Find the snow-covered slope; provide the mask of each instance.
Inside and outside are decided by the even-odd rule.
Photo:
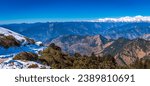
[[[37,67],[38,68],[49,68],[49,67],[42,65],[36,62],[30,61],[22,62],[24,61],[17,60],[13,60],[13,57],[17,54],[21,52],[30,52],[39,54],[38,53],[38,52],[44,49],[44,46],[40,46],[42,45],[42,42],[35,42],[35,41],[20,34],[5,28],[1,27],[0,28],[0,69],[15,69],[20,68],[18,69],[28,68],[33,65]],[[15,43],[13,42],[19,42],[19,46],[15,46]],[[6,47],[6,45],[9,45],[11,46],[9,46]],[[11,36],[11,38],[8,37]],[[5,46],[5,42],[6,44]]]
[[[150,42],[150,34],[146,34],[140,37],[141,38],[142,38],[146,40],[149,40]]]
[[[103,18],[95,20],[91,20],[91,22],[150,22],[150,16],[139,16],[141,15],[132,17],[129,16],[117,18]]]
[[[17,33],[5,28],[1,27],[0,28],[0,34],[3,34],[5,36],[10,36],[10,35],[14,37],[16,39],[21,42],[26,41],[25,37],[22,35]]]
[[[7,56],[11,54],[11,55],[21,52],[25,51],[28,52],[37,52],[37,51],[42,49],[44,47],[39,46],[43,43],[39,42],[35,42],[35,41],[20,34],[12,31],[8,29],[1,27],[0,28],[0,41],[6,41],[6,42],[0,42],[0,56],[2,59],[2,55],[5,56]],[[15,42],[11,42],[11,41],[15,40],[14,41],[16,40],[19,41],[20,46],[15,46],[15,43],[14,46],[11,44]],[[7,41],[5,40],[7,39],[1,39],[4,37],[7,36],[14,36],[12,37],[16,39],[9,39],[8,37]],[[8,45],[12,45],[6,48],[3,46],[8,40],[8,44],[6,45],[10,44]],[[31,42],[32,41],[34,42]]]
[[[9,59],[0,64],[0,69],[37,69],[44,68],[49,69],[50,67],[51,66],[46,66],[36,62],[30,61],[22,62],[24,61],[16,60],[12,60],[12,58],[9,58]],[[35,67],[34,68],[30,68],[33,64]]]

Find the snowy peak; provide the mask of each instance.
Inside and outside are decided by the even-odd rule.
[[[104,18],[90,21],[93,22],[150,22],[150,16],[139,16],[141,15],[132,17],[129,16],[117,18]]]
[[[10,36],[10,35],[14,37],[16,39],[21,42],[21,41],[26,40],[24,36],[10,30],[2,27],[0,27],[0,34],[6,36]]]
[[[26,37],[20,34],[5,28],[1,27],[0,28],[0,69],[16,69],[20,68],[18,69],[27,68],[44,68],[42,67],[46,68],[46,66],[45,66],[41,64],[40,64],[36,61],[29,60],[25,61],[21,60],[21,59],[13,59],[16,55],[21,55],[19,57],[20,58],[21,56],[26,59],[28,57],[33,58],[31,57],[35,58],[34,57],[33,55],[36,55],[38,57],[37,55],[39,51],[43,50],[45,48],[42,46],[42,42],[36,42],[32,39]],[[27,53],[26,57],[23,56],[23,54],[22,54],[18,54],[22,52],[28,52],[33,53],[35,54],[29,54]]]
[[[11,36],[11,40],[16,40],[16,41],[19,41],[19,42],[21,45],[26,45],[26,44],[35,44],[35,41],[32,39],[26,37],[20,34],[5,28],[6,28],[0,27],[0,36],[1,38],[8,38],[8,40],[10,41],[10,37],[9,36]],[[7,41],[7,40],[4,40],[4,41]],[[13,44],[11,41],[10,44],[12,43]],[[8,37],[9,37],[9,38]],[[14,38],[14,39],[13,39]],[[1,39],[2,40],[2,39]],[[4,44],[4,43],[3,43]]]

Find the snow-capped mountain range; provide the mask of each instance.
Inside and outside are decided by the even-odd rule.
[[[141,16],[140,15],[132,17],[128,16],[117,18],[102,18],[95,20],[91,20],[91,22],[150,22],[150,16]]]

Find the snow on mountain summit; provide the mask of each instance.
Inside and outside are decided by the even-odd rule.
[[[0,34],[3,34],[5,36],[10,36],[10,35],[14,37],[16,37],[14,38],[21,42],[24,40],[25,41],[26,40],[24,36],[20,34],[17,33],[5,28],[1,27],[0,28]]]
[[[36,61],[24,61],[20,59],[14,59],[16,60],[12,59],[18,54],[22,52],[30,52],[36,54],[38,54],[38,52],[44,49],[44,46],[42,46],[42,42],[36,42],[35,40],[28,38],[27,37],[15,32],[5,28],[1,27],[0,28],[0,69],[18,69],[29,68],[33,66],[33,65],[37,67],[38,68],[48,68],[50,67],[41,64]],[[27,55],[30,56],[32,57],[32,55]]]
[[[0,28],[0,58],[11,57],[15,55],[13,54],[16,54],[20,52],[26,51],[27,52],[35,52],[35,53],[43,49],[44,47],[42,46],[42,42],[38,42],[34,40],[20,34],[5,28],[1,27]]]
[[[150,22],[150,16],[142,16],[138,15],[138,16],[131,17],[129,16],[117,18],[103,18],[95,20],[91,20],[91,22]]]
[[[35,44],[35,41],[34,40],[20,34],[8,29],[1,27],[0,28],[0,35],[1,37],[8,36],[13,36],[16,40],[20,42],[21,45],[31,44]]]

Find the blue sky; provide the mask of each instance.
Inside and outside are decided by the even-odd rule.
[[[0,23],[6,23],[25,22],[32,22],[55,21],[63,21],[82,20],[94,19],[108,17],[113,17],[132,16],[141,15],[146,16],[150,16],[150,0],[0,0]]]

